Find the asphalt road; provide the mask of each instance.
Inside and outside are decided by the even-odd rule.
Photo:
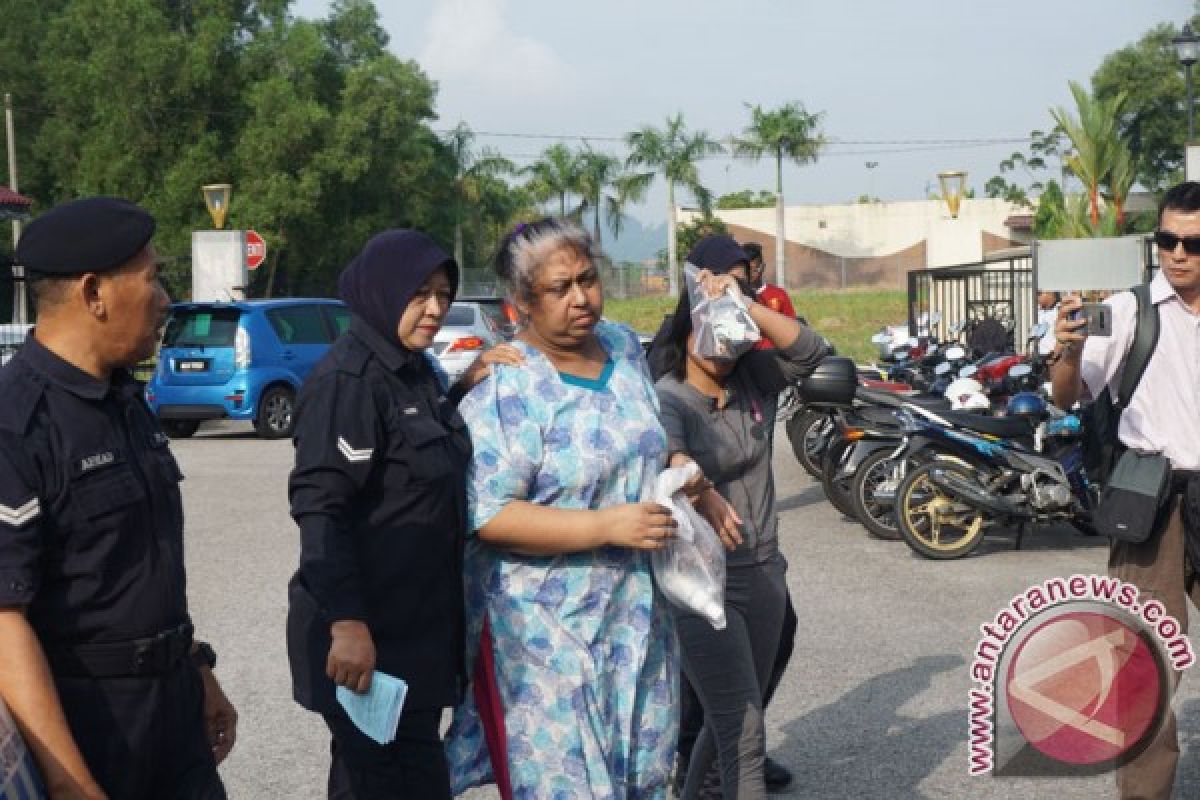
[[[770,752],[797,775],[791,798],[1093,798],[1111,796],[1111,775],[1071,779],[969,777],[967,773],[967,698],[970,662],[980,630],[1015,594],[1050,577],[1103,571],[1106,551],[1098,542],[1059,531],[1031,535],[1021,551],[1012,550],[1012,537],[997,535],[969,559],[940,563],[914,557],[902,543],[876,541],[825,503],[821,489],[795,464],[785,439],[780,438],[776,462],[783,548],[790,563],[788,578],[800,621],[794,659],[768,715]],[[238,743],[222,770],[232,799],[323,798],[328,759],[328,738],[321,720],[292,703],[284,643],[286,583],[297,562],[298,535],[287,513],[286,480],[292,457],[291,443],[258,441],[247,427],[223,426],[172,445],[185,474],[189,593],[199,635],[212,641],[219,654],[218,674],[240,714]],[[1200,678],[1186,674],[1176,701],[1183,747],[1177,797],[1200,797]],[[480,790],[469,797],[490,798],[496,794]]]

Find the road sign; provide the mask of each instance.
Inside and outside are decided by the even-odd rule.
[[[247,230],[245,238],[246,258],[246,266],[248,270],[254,270],[260,266],[265,260],[267,251],[264,239],[255,230]]]

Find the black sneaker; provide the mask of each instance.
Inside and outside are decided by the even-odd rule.
[[[768,792],[777,793],[785,791],[792,784],[793,776],[789,769],[788,769],[767,755],[764,766],[764,781]]]

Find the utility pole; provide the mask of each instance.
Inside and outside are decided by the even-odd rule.
[[[15,193],[19,192],[11,93],[5,93],[4,98],[8,169],[10,189]],[[23,324],[28,322],[26,286],[23,267],[12,266],[14,282],[14,323]],[[12,246],[14,257],[21,232],[21,225],[19,219],[12,219]]]

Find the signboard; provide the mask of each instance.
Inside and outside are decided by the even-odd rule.
[[[1038,291],[1123,290],[1144,280],[1146,250],[1145,235],[1118,237],[1048,240],[1039,240],[1034,243],[1033,258]]]
[[[246,269],[250,270],[255,270],[265,261],[266,255],[266,245],[264,240],[255,230],[246,230],[245,235]]]

